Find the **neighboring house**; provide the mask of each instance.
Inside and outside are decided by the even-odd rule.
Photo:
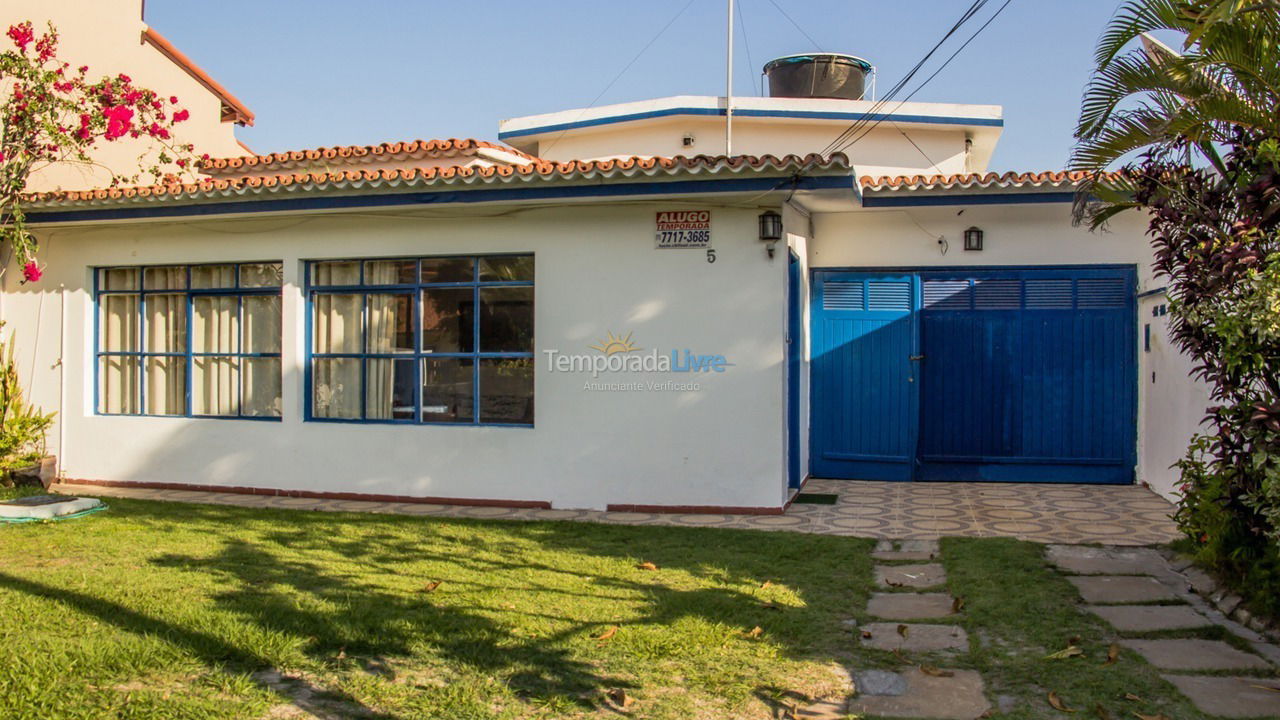
[[[212,156],[239,155],[248,151],[233,135],[235,125],[252,125],[255,117],[250,110],[158,32],[143,22],[143,0],[97,0],[89,5],[81,0],[7,0],[3,8],[6,22],[32,21],[39,33],[52,21],[60,36],[59,56],[74,65],[88,65],[90,79],[125,73],[140,86],[152,89],[164,97],[176,96],[191,118],[174,130],[175,140],[195,144],[195,155],[207,153]],[[106,186],[110,178],[109,170],[128,177],[139,172],[138,158],[146,149],[145,140],[126,139],[99,144],[93,159],[102,168],[66,164],[45,169],[32,176],[28,188],[33,191]]]
[[[1077,178],[1063,173],[983,174],[1004,122],[998,107],[917,103],[882,110],[861,99],[735,98],[733,156],[725,156],[724,98],[676,97],[504,121],[498,136],[511,147],[469,140],[424,141],[220,159],[208,164],[210,179],[194,184],[44,194],[28,213],[41,235],[46,280],[20,286],[7,274],[0,314],[18,334],[20,363],[35,402],[60,412],[54,445],[65,477],[98,482],[581,508],[779,511],[807,476],[857,479],[1125,483],[1145,480],[1167,494],[1174,479],[1168,467],[1201,414],[1179,358],[1165,346],[1141,216],[1121,216],[1109,233],[1092,234],[1070,224],[1070,203]],[[825,154],[831,141],[855,122],[869,131],[844,154]]]

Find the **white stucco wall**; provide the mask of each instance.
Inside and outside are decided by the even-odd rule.
[[[18,333],[20,366],[34,403],[62,414],[51,439],[66,477],[100,480],[205,484],[397,495],[549,501],[558,507],[602,507],[620,504],[779,507],[785,498],[784,349],[786,254],[769,262],[757,238],[756,210],[712,208],[716,263],[708,263],[702,250],[654,250],[654,211],[672,206],[570,207],[524,211],[471,209],[493,217],[306,216],[248,220],[200,220],[147,225],[60,229],[42,232],[46,278],[36,285],[17,286],[10,271],[0,308],[8,329]],[[459,254],[532,251],[536,256],[536,428],[310,424],[303,421],[304,303],[300,272],[304,259]],[[284,420],[278,423],[233,420],[96,416],[93,411],[91,266],[283,259],[287,284],[284,291]],[[587,392],[581,375],[548,372],[544,349],[584,353],[609,332],[632,332],[639,347],[724,354],[733,365],[725,374],[602,376],[601,380],[675,380],[701,383],[699,392]]]
[[[1178,471],[1170,466],[1185,456],[1191,437],[1198,432],[1204,432],[1201,422],[1212,402],[1207,384],[1192,377],[1194,363],[1174,346],[1168,335],[1168,315],[1155,315],[1153,310],[1168,303],[1167,297],[1161,292],[1139,299],[1138,316],[1140,339],[1146,325],[1150,325],[1150,351],[1140,351],[1139,380],[1142,391],[1145,424],[1141,427],[1140,460],[1144,479],[1158,492],[1171,500],[1175,498],[1180,481]]]
[[[1137,266],[1140,293],[1163,286],[1162,280],[1152,277],[1149,243],[1144,235],[1145,221],[1137,212],[1115,217],[1108,231],[1094,233],[1071,225],[1070,206],[1061,203],[996,206],[926,207],[869,210],[846,213],[820,213],[814,216],[815,236],[809,241],[811,267],[937,267],[1117,264]],[[1188,378],[1191,363],[1164,340],[1163,319],[1151,318],[1150,306],[1156,302],[1148,297],[1139,303],[1137,323],[1139,356],[1139,411],[1137,479],[1170,498],[1177,476],[1168,466],[1185,452],[1186,442],[1203,416],[1206,396],[1203,386]],[[970,225],[984,229],[984,251],[964,252],[962,234]],[[1145,322],[1153,322],[1152,354],[1142,352],[1142,333]],[[950,246],[944,255],[936,239],[942,235]],[[1151,383],[1151,373],[1156,372],[1156,383]]]

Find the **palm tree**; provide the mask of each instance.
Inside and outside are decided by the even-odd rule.
[[[1272,137],[1280,137],[1280,0],[1131,0],[1120,7],[1100,38],[1095,55],[1096,68],[1085,92],[1069,169],[1090,173],[1077,195],[1076,216],[1096,227],[1117,213],[1136,205],[1131,198],[1131,186],[1123,175],[1104,172],[1118,162],[1143,151],[1162,161],[1203,162],[1222,168],[1217,146],[1229,142],[1237,127]],[[1181,51],[1175,51],[1155,40],[1149,33],[1161,31],[1176,33],[1183,39]],[[1141,39],[1144,48],[1124,51],[1135,39]]]

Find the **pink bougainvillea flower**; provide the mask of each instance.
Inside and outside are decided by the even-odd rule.
[[[29,261],[22,267],[24,282],[37,282],[43,277],[43,271],[35,261]]]
[[[108,108],[102,112],[107,121],[107,128],[103,138],[111,140],[121,137],[130,132],[132,123],[133,110],[122,105]]]
[[[16,47],[25,52],[27,45],[31,43],[34,39],[34,34],[31,22],[26,22],[16,25],[11,25],[7,31],[7,35],[13,42]]]
[[[175,96],[171,96],[168,101],[172,104],[177,104],[179,99]]]
[[[188,119],[190,114],[188,110],[183,109],[174,113],[172,119],[174,123],[182,122]]]
[[[6,156],[5,155],[3,152],[0,152],[0,163],[4,162]]]

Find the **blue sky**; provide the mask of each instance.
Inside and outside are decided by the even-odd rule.
[[[239,137],[257,152],[438,137],[472,137],[495,140],[500,119],[587,106],[689,0],[470,0],[369,0],[361,4],[334,0],[147,0],[146,19],[257,113],[256,127],[239,129]],[[914,100],[1003,105],[1006,127],[991,167],[995,171],[1060,169],[1066,161],[1081,92],[1088,78],[1093,45],[1119,0],[1014,0],[1007,10]],[[757,94],[760,66],[773,57],[820,48],[862,55],[878,66],[881,90],[889,88],[939,39],[968,4],[959,0],[775,0],[808,35],[808,39],[767,0],[738,0],[746,32],[737,24],[735,93]],[[605,104],[678,94],[722,95],[724,83],[724,0],[694,0],[684,13],[597,102]],[[971,22],[963,32],[966,37],[981,22]],[[1001,4],[994,0],[982,18]]]

